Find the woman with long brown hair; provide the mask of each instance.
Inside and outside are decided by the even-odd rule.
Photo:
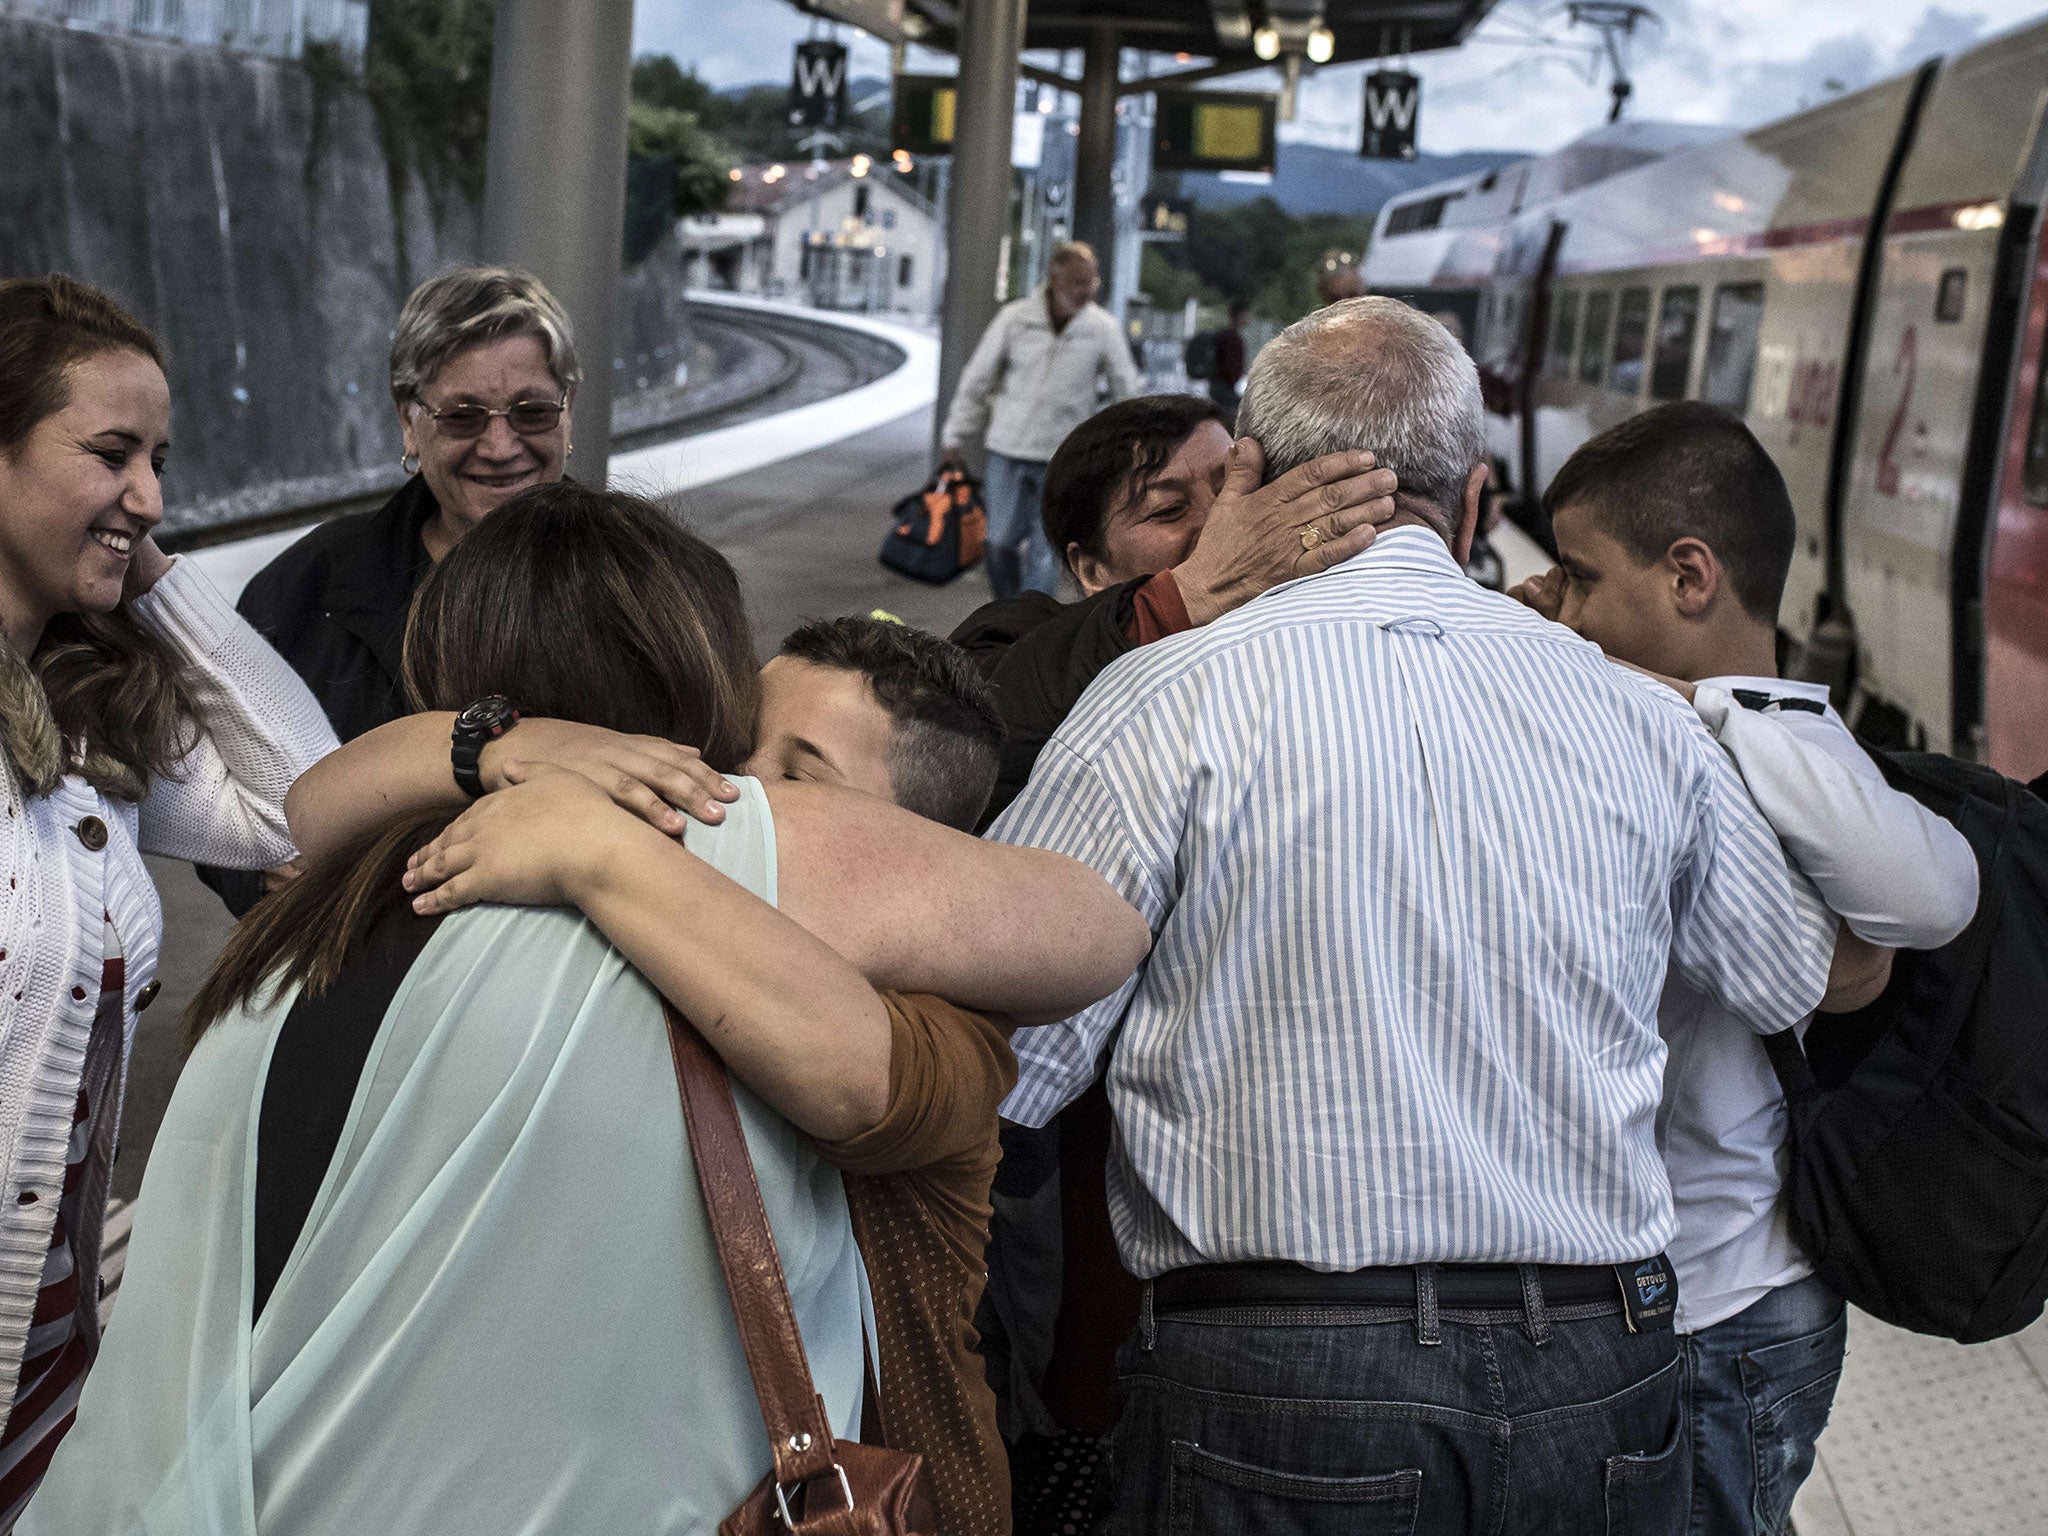
[[[150,535],[162,518],[160,478],[169,446],[169,393],[161,350],[149,330],[105,295],[63,276],[0,282],[0,859],[0,1390],[10,1409],[0,1440],[0,1531],[10,1524],[65,1429],[98,1346],[98,1253],[128,1048],[138,1013],[154,1000],[163,918],[143,852],[256,869],[292,857],[282,799],[296,776],[335,742],[306,688],[190,564],[166,558]]]
[[[982,843],[850,790],[739,777],[757,704],[749,632],[731,566],[654,505],[565,483],[523,492],[470,533],[423,582],[408,629],[404,680],[443,744],[455,706],[505,693],[537,717],[514,728],[668,744],[688,739],[735,788],[715,826],[690,824],[680,842],[622,816],[634,834],[592,858],[665,862],[668,898],[616,947],[572,910],[482,905],[444,918],[415,915],[400,879],[408,856],[448,820],[452,807],[408,805],[389,726],[356,742],[347,774],[364,804],[382,806],[241,926],[188,1017],[194,1046],[156,1144],[138,1205],[116,1334],[24,1532],[355,1530],[456,1536],[591,1531],[710,1532],[760,1479],[770,1459],[688,1153],[658,1002],[675,1000],[751,1090],[739,1094],[750,1149],[809,1359],[835,1434],[853,1431],[862,1375],[860,1277],[840,1182],[803,1133],[848,1137],[874,1121],[888,1088],[889,1027],[875,984],[937,989],[978,973],[969,1003],[1061,1012],[1118,986],[1150,941],[1143,920],[1075,862]]]

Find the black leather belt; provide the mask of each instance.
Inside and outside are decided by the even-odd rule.
[[[1282,1261],[1186,1267],[1164,1273],[1153,1281],[1154,1312],[1256,1307],[1417,1307],[1418,1301],[1417,1266],[1379,1267],[1329,1274]],[[1520,1309],[1527,1299],[1522,1266],[1499,1264],[1447,1264],[1433,1266],[1437,1306],[1442,1309]],[[1545,1307],[1624,1302],[1623,1281],[1615,1266],[1534,1265],[1532,1269]]]

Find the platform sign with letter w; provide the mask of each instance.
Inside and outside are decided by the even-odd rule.
[[[1414,160],[1419,113],[1420,79],[1407,71],[1380,70],[1365,75],[1363,137],[1360,155],[1365,158]]]
[[[835,130],[843,128],[848,120],[848,51],[844,44],[813,38],[796,44],[788,113],[791,126]]]

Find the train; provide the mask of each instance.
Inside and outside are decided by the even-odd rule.
[[[1368,287],[1437,314],[1462,335],[1481,373],[1495,470],[1513,516],[1546,543],[1540,494],[1564,459],[1591,435],[1666,400],[1702,399],[1740,414],[1777,461],[1798,511],[1798,543],[1779,620],[1787,673],[1829,683],[1849,722],[1876,742],[1949,753],[2030,782],[2048,771],[2048,395],[2042,367],[2048,308],[2048,22],[2043,20],[1749,131],[1709,133],[1669,124],[1615,124],[1557,152],[1410,192],[1382,206],[1363,270]]]

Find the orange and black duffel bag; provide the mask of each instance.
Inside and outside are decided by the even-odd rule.
[[[977,484],[961,470],[945,469],[920,492],[905,497],[894,507],[891,526],[878,555],[882,565],[917,580],[935,585],[947,583],[982,560],[986,545],[987,523]]]

